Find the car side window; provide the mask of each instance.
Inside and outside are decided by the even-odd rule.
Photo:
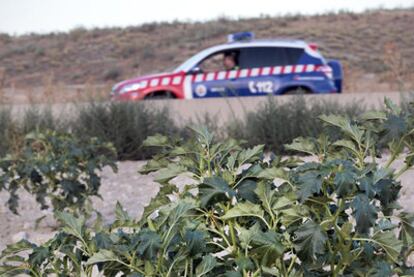
[[[225,55],[221,52],[218,52],[208,57],[199,63],[198,67],[204,72],[214,72],[222,70],[223,66],[223,55]]]
[[[287,63],[290,65],[294,65],[298,63],[300,59],[304,52],[304,49],[302,48],[284,48],[284,49],[286,56]]]
[[[230,53],[234,54],[235,62],[235,66],[238,66],[238,58],[240,50],[238,49],[231,49],[223,51],[217,52],[211,55],[200,62],[197,67],[199,67],[200,68],[202,72],[215,72],[228,70],[225,68],[224,61],[225,55]]]
[[[239,58],[240,68],[253,68],[275,66],[280,66],[296,64],[303,53],[304,50],[300,48],[271,47],[251,47],[241,49]]]

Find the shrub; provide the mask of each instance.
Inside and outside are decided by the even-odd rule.
[[[97,139],[91,139],[82,141],[68,134],[59,134],[53,131],[48,131],[41,133],[32,133],[26,136],[23,147],[20,152],[12,154],[0,159],[0,190],[9,191],[10,197],[7,204],[10,210],[17,214],[18,202],[19,198],[17,194],[19,189],[23,189],[35,196],[42,209],[47,209],[50,203],[54,211],[70,211],[76,214],[81,214],[89,212],[90,196],[99,196],[98,192],[101,182],[97,172],[107,165],[116,170],[115,153],[111,145],[103,143]]]
[[[19,131],[23,137],[27,134],[34,131],[42,131],[47,129],[59,131],[63,131],[67,126],[68,123],[64,116],[55,116],[52,111],[52,107],[48,106],[43,107],[35,105],[31,105],[29,108],[24,111],[20,122],[17,122]]]
[[[76,218],[67,213],[57,213],[64,226],[63,230],[47,243],[39,246],[23,241],[8,247],[2,254],[2,274],[30,273],[34,275],[57,274],[68,276],[101,272],[104,276],[115,276],[121,274],[128,276],[373,276],[412,275],[414,271],[406,265],[406,259],[414,247],[414,215],[400,210],[396,204],[401,186],[396,179],[413,165],[414,147],[414,117],[406,114],[387,101],[388,111],[367,113],[353,120],[337,115],[322,116],[321,121],[339,132],[339,140],[329,140],[323,132],[318,138],[298,139],[287,147],[292,150],[305,152],[314,155],[314,162],[305,162],[290,158],[285,159],[272,155],[264,159],[263,145],[243,150],[234,140],[215,142],[213,135],[202,128],[195,129],[197,139],[187,142],[172,140],[164,136],[149,137],[144,144],[160,148],[164,150],[143,168],[143,172],[158,171],[156,179],[162,186],[158,195],[145,209],[142,220],[135,222],[117,205],[117,220],[109,228],[87,229],[84,218]],[[375,162],[380,145],[387,140],[391,157],[384,167]],[[179,174],[185,174],[193,179],[181,192],[169,182]],[[395,171],[389,165],[404,152],[406,165]],[[19,256],[21,251],[29,251],[29,256]]]
[[[282,102],[272,97],[261,106],[255,112],[249,112],[243,120],[236,120],[230,123],[228,128],[229,136],[240,139],[246,140],[249,146],[257,145],[261,143],[265,144],[267,148],[278,153],[286,153],[283,145],[300,136],[308,136],[315,137],[319,135],[323,128],[322,123],[318,120],[318,116],[331,113],[345,115],[352,118],[360,114],[364,111],[364,105],[357,103],[344,105],[331,101],[315,100],[308,104],[305,97],[295,97],[291,100],[287,102]]]
[[[115,102],[105,103],[98,103],[92,102],[84,106],[79,106],[79,116],[73,121],[72,126],[73,132],[80,137],[96,137],[101,139],[102,141],[111,142],[117,150],[118,158],[122,160],[129,159],[144,159],[150,157],[154,152],[147,149],[143,149],[141,146],[146,137],[158,133],[169,135],[179,133],[175,125],[168,110],[164,108],[159,109],[148,106],[148,103]]]
[[[10,144],[9,138],[10,138],[9,132],[12,127],[13,123],[12,122],[12,118],[10,109],[2,108],[0,108],[0,156],[1,156],[5,155]]]
[[[70,120],[66,120],[64,116],[59,117],[53,114],[50,107],[40,107],[32,104],[29,108],[24,110],[18,114],[12,111],[12,109],[6,108],[0,108],[0,158],[10,153],[19,152],[22,147],[23,141],[26,134],[36,131],[43,131],[47,129],[61,132],[67,128]]]
[[[104,73],[103,78],[104,81],[115,81],[119,79],[119,78],[122,74],[122,70],[118,68],[112,68],[110,69],[109,69]]]
[[[414,90],[413,92],[406,94],[401,94],[400,106],[403,112],[406,113],[414,113],[414,107],[412,104],[414,101]]]
[[[142,148],[142,143],[146,137],[159,133],[167,135],[177,135],[186,133],[176,126],[173,121],[172,116],[166,108],[156,108],[148,106],[148,103],[137,103],[117,102],[103,103],[91,102],[87,104],[80,104],[70,112],[66,112],[61,115],[54,114],[49,106],[44,107],[33,105],[21,113],[21,117],[17,119],[13,119],[11,110],[4,108],[0,110],[0,127],[2,131],[0,134],[0,157],[8,153],[18,151],[22,147],[22,143],[26,134],[36,131],[53,130],[60,132],[68,131],[72,133],[77,137],[85,140],[95,137],[104,142],[111,142],[116,149],[120,160],[131,159],[144,159],[150,157],[155,153],[148,149]]]

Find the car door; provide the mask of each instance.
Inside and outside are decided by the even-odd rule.
[[[283,76],[281,75],[282,67],[288,63],[287,57],[283,48],[275,47],[248,47],[240,49],[239,63],[240,71],[236,79],[232,80],[233,85],[241,96],[250,96],[276,94],[282,85],[283,81]]]
[[[234,89],[233,82],[239,74],[237,69],[226,71],[223,66],[223,56],[225,52],[233,51],[238,55],[240,49],[228,49],[226,50],[216,52],[203,60],[192,69],[188,74],[187,78],[191,80],[191,89],[193,98],[225,97],[238,95],[238,88]]]

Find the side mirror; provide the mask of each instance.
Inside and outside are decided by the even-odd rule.
[[[195,67],[189,71],[189,74],[195,74],[202,73],[202,69],[199,67]]]

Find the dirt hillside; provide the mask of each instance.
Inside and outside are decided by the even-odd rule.
[[[224,42],[228,33],[248,30],[255,32],[257,38],[271,38],[277,37],[296,38],[318,43],[322,52],[326,57],[339,59],[343,62],[347,76],[346,87],[347,91],[367,90],[383,91],[414,80],[414,37],[412,31],[414,24],[414,9],[403,10],[383,10],[369,11],[359,14],[344,12],[312,16],[293,15],[282,17],[263,17],[251,19],[231,20],[224,18],[202,23],[156,23],[124,28],[85,29],[77,28],[67,33],[33,34],[18,36],[0,34],[0,84],[4,87],[26,88],[36,86],[43,86],[48,83],[67,85],[86,84],[112,84],[117,81],[140,74],[163,71],[176,66],[205,47]]]

